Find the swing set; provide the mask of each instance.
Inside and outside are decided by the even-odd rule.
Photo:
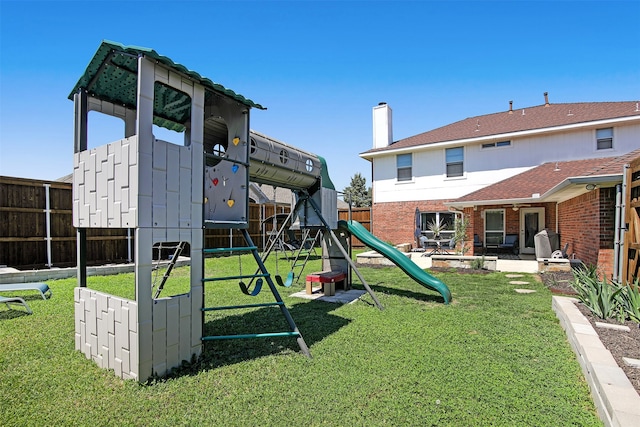
[[[242,255],[238,252],[239,272],[241,278],[239,282],[239,286],[242,292],[247,295],[252,296],[257,296],[260,292],[262,288],[263,282],[262,277],[258,277],[254,286],[253,290],[249,290],[255,277],[255,274],[251,279],[248,286],[245,282],[241,279],[245,278],[242,272]]]
[[[293,270],[289,271],[286,280],[283,280],[279,270],[278,252],[284,252],[288,261],[289,257],[286,251],[287,249],[286,245],[290,245],[283,241],[283,232],[286,225],[292,217],[292,211],[287,215],[285,220],[280,228],[277,227],[277,214],[266,220],[273,219],[273,228],[270,235],[267,248],[260,257],[261,263],[265,263],[272,251],[276,252],[275,256],[276,274],[273,276],[277,284],[282,287],[288,288],[292,286],[294,282],[295,275]],[[247,285],[240,281],[240,287],[243,293],[252,296],[258,295],[262,286],[262,282],[260,278],[257,279],[256,284],[253,291],[247,290],[252,286],[254,278]],[[258,267],[255,274],[259,273],[260,267]],[[240,259],[240,272],[242,267]],[[274,188],[274,200],[275,198],[275,186]],[[293,246],[291,250],[296,250]]]

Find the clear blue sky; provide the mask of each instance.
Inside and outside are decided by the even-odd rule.
[[[52,180],[72,172],[73,134],[73,103],[66,98],[103,39],[150,48],[269,108],[265,111],[252,110],[251,128],[326,158],[331,176],[339,191],[349,184],[352,175],[360,171],[371,185],[370,164],[357,156],[372,147],[372,107],[385,100],[393,110],[395,141],[469,117],[506,110],[511,99],[515,109],[543,104],[545,90],[551,102],[640,101],[640,1],[516,1],[500,2],[478,1],[258,1],[158,1],[0,1],[0,175]]]

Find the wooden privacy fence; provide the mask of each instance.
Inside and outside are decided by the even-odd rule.
[[[352,208],[351,213],[351,219],[357,221],[363,225],[368,231],[371,231],[371,208],[367,207],[365,208]],[[347,221],[349,218],[349,213],[348,209],[340,209],[338,213],[339,220],[343,220]],[[358,239],[354,237],[351,237],[351,243],[352,247],[364,247],[365,245]]]
[[[625,197],[625,217],[628,224],[628,231],[625,235],[623,255],[623,275],[627,283],[631,284],[638,278],[640,263],[640,159],[637,159],[632,162],[626,172],[626,185],[627,187]]]
[[[62,267],[76,265],[76,234],[72,222],[71,183],[44,181],[6,177],[0,177],[0,264],[15,267],[38,268],[55,266]],[[87,250],[90,262],[113,262],[128,259],[127,230],[97,229],[87,230]]]
[[[46,181],[0,176],[0,264],[23,269],[33,269],[51,267],[68,267],[76,265],[76,230],[72,224],[72,184],[67,182]],[[123,229],[92,229],[87,229],[87,261],[89,265],[131,262],[133,257],[133,230]],[[249,207],[249,233],[255,244],[261,249],[265,241],[263,237],[263,219],[271,217],[274,213],[289,213],[290,207],[267,204],[262,205],[251,203]],[[246,245],[239,231],[224,230],[205,230],[205,247],[225,247]],[[352,217],[370,229],[370,208],[357,208],[352,210]],[[348,219],[348,210],[340,210],[339,219]],[[269,221],[264,224],[266,231],[271,230],[272,225]],[[354,246],[363,245],[354,238]]]

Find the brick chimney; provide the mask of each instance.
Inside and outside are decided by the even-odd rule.
[[[373,107],[373,148],[383,148],[388,146],[393,142],[392,127],[392,109],[384,102],[380,102],[377,106]]]

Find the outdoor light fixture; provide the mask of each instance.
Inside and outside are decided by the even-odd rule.
[[[591,183],[586,185],[586,190],[591,191],[593,191],[596,187],[596,185]]]

